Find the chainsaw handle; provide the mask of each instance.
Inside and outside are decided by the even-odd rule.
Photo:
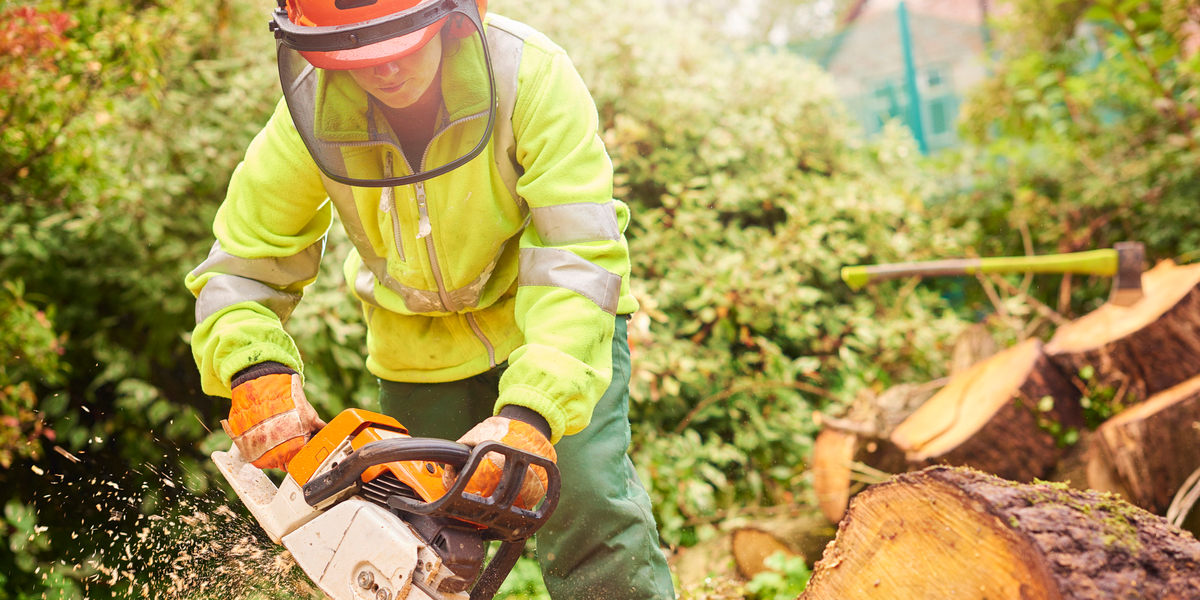
[[[431,438],[395,438],[367,443],[352,453],[327,472],[311,480],[303,486],[305,502],[314,507],[343,491],[359,483],[364,472],[374,466],[397,461],[418,461],[433,462],[450,465],[460,469],[467,464],[472,452],[471,447],[451,441]]]
[[[490,440],[475,445],[465,466],[461,467],[456,481],[442,497],[427,503],[397,496],[389,498],[389,506],[396,510],[430,516],[448,516],[487,527],[494,539],[512,541],[527,539],[549,520],[558,503],[561,490],[560,473],[555,463],[549,459]],[[499,484],[489,497],[483,497],[465,492],[466,486],[481,462],[490,452],[505,456],[505,463]],[[536,466],[544,470],[547,476],[547,487],[544,499],[536,510],[526,510],[514,505],[519,496],[522,482],[530,466]]]
[[[546,458],[493,441],[484,441],[473,448],[454,442],[431,438],[394,438],[366,443],[327,472],[310,480],[303,488],[305,503],[314,507],[346,490],[359,484],[363,473],[371,467],[393,461],[420,461],[441,463],[455,467],[460,472],[457,480],[443,496],[430,502],[423,502],[394,496],[388,501],[391,508],[405,512],[433,516],[448,516],[487,527],[495,539],[514,541],[528,538],[547,521],[557,505],[561,489],[560,474],[554,462]],[[484,458],[492,452],[505,456],[505,464],[498,487],[488,498],[464,492],[465,487]],[[537,466],[546,472],[548,482],[545,499],[536,510],[526,510],[515,506],[525,474],[529,466]]]

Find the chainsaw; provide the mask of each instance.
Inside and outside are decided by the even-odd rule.
[[[526,540],[547,521],[559,501],[560,475],[553,461],[495,442],[485,442],[473,448],[445,440],[410,437],[406,428],[393,418],[360,409],[346,409],[312,437],[288,465],[286,475],[278,488],[263,471],[246,461],[236,446],[211,454],[216,465],[272,541],[283,545],[306,575],[332,600],[490,600],[520,557]],[[482,459],[494,453],[504,456],[504,468],[496,491],[486,498],[463,491]],[[536,507],[521,507],[519,496],[522,480],[531,465],[545,470],[548,481],[545,499]],[[448,465],[460,473],[454,484],[447,488],[441,475]],[[490,542],[501,542],[492,559],[484,565]]]

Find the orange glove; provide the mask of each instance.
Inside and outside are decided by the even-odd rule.
[[[532,425],[519,420],[494,415],[478,424],[457,441],[462,444],[473,447],[485,441],[494,440],[515,448],[541,456],[555,462],[557,458],[556,451],[547,438]],[[487,497],[496,490],[503,472],[505,456],[491,452],[480,464],[465,488],[465,492]],[[520,507],[530,509],[544,498],[548,483],[547,475],[542,468],[531,465],[523,481],[518,501]],[[458,475],[457,470],[448,467],[442,474],[446,487],[452,486]]]
[[[232,406],[228,420],[222,422],[222,426],[246,459],[257,467],[283,469],[314,433],[325,426],[303,393],[300,375],[278,363],[265,363],[243,371],[235,380],[235,386],[232,391]]]

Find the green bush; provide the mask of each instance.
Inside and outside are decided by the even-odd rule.
[[[222,408],[201,394],[185,336],[194,324],[192,301],[180,284],[185,273],[202,259],[211,240],[210,226],[230,173],[275,102],[269,36],[250,36],[241,23],[261,23],[259,8],[218,3],[131,4],[109,0],[0,4],[0,112],[0,277],[18,303],[17,313],[5,312],[2,321],[31,312],[20,303],[19,282],[40,307],[54,307],[53,327],[67,337],[54,351],[58,367],[53,377],[4,363],[14,385],[26,385],[20,410],[31,410],[54,434],[57,451],[18,456],[11,468],[0,469],[0,500],[8,509],[10,534],[17,536],[33,513],[41,524],[26,549],[7,544],[0,551],[0,572],[6,573],[0,597],[55,597],[72,586],[61,584],[61,566],[75,564],[99,549],[82,534],[103,526],[114,507],[97,506],[98,476],[130,486],[149,511],[182,493],[202,492],[211,486],[202,445]],[[174,490],[163,483],[170,476],[189,487]],[[66,581],[84,576],[66,567]]]

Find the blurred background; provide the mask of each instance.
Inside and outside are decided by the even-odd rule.
[[[809,458],[820,417],[898,383],[931,381],[946,375],[955,338],[977,323],[1000,345],[1052,334],[1053,324],[1032,303],[1075,317],[1103,303],[1109,282],[1088,277],[1012,277],[1000,288],[967,278],[895,281],[852,293],[837,277],[842,265],[973,256],[1041,254],[1102,248],[1127,239],[1146,242],[1148,262],[1200,258],[1200,130],[1200,6],[1193,0],[539,0],[492,0],[487,10],[530,23],[567,49],[595,98],[620,197],[634,209],[629,235],[640,310],[631,322],[633,459],[651,492],[663,542],[675,556],[715,538],[739,520],[812,514],[815,504]],[[230,445],[219,425],[228,401],[204,396],[187,342],[195,314],[183,277],[205,257],[212,241],[211,224],[233,168],[280,98],[266,0],[66,0],[35,2],[0,0],[0,506],[0,598],[172,597],[301,597],[312,592],[225,490],[207,454]],[[339,269],[350,244],[335,225],[321,275],[287,324],[305,359],[309,398],[327,418],[348,406],[377,406],[375,381],[364,368],[365,330]],[[732,579],[682,586],[686,598],[794,597],[815,554],[747,582]],[[525,560],[504,589],[508,597],[540,597],[537,563]]]

